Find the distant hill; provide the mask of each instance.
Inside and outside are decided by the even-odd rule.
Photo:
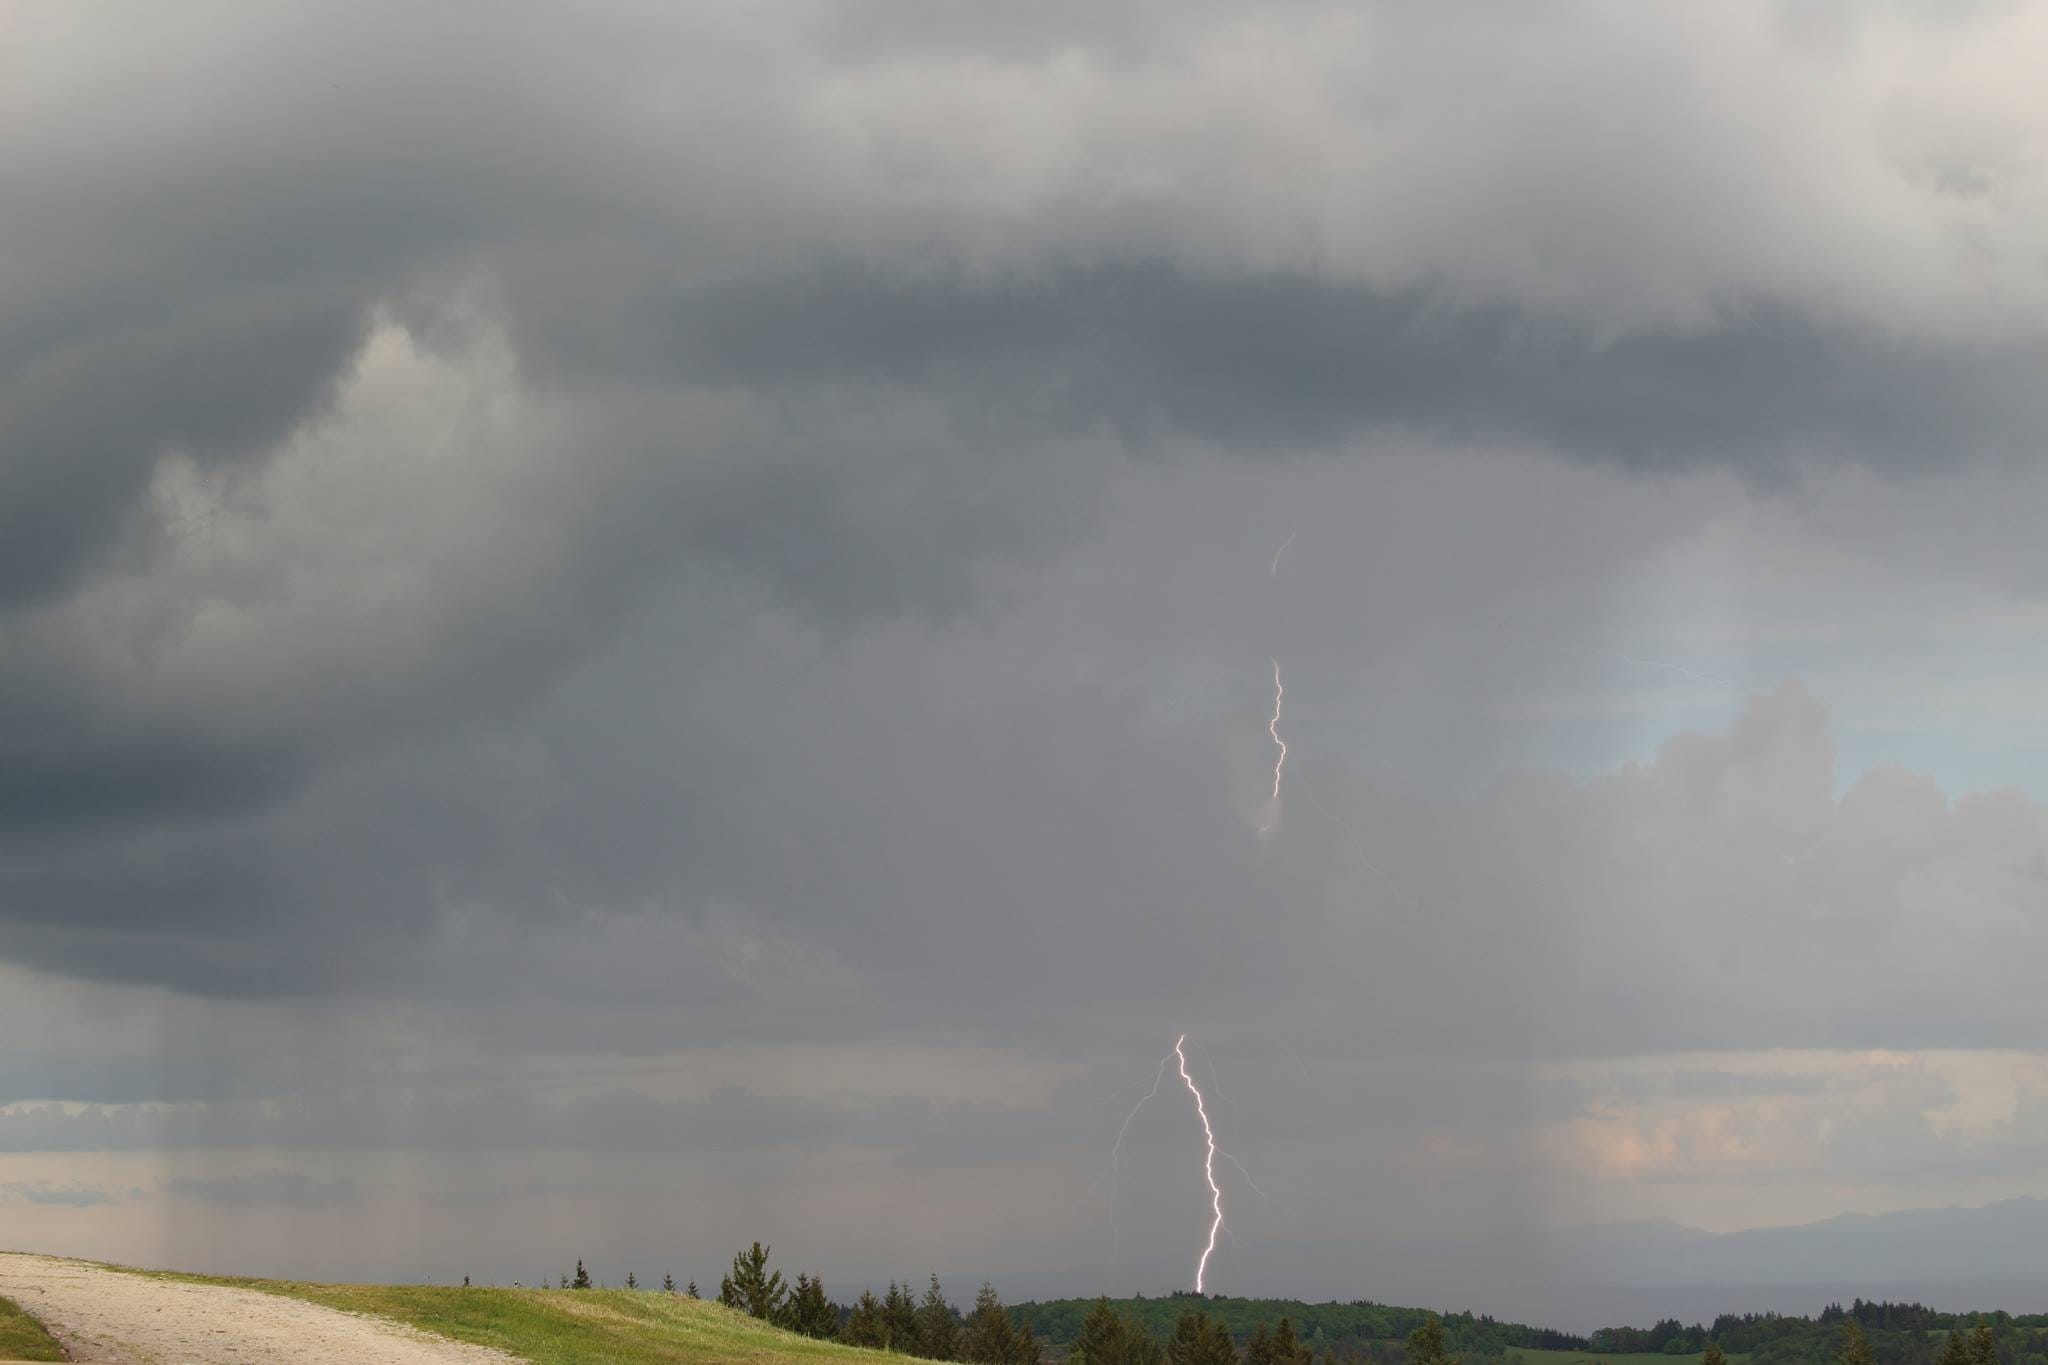
[[[1924,1209],[1871,1216],[1850,1214],[1813,1223],[1718,1234],[1664,1220],[1594,1225],[1470,1240],[1411,1238],[1348,1242],[1239,1242],[1219,1255],[1211,1280],[1240,1294],[1277,1303],[1366,1300],[1477,1312],[1578,1334],[1617,1324],[1645,1325],[1664,1319],[1709,1323],[1721,1313],[1817,1314],[1827,1304],[1855,1299],[1915,1301],[1950,1310],[2002,1309],[2016,1314],[2048,1309],[2048,1200],[2021,1198],[1981,1207]],[[1175,1256],[1110,1266],[1069,1263],[1056,1271],[997,1274],[991,1278],[1011,1296],[1051,1300],[1104,1289],[1127,1296],[1138,1289],[1161,1294],[1186,1278],[1188,1265]]]
[[[1442,1315],[1447,1345],[1462,1360],[1513,1365],[1680,1365],[1697,1361],[1710,1342],[1719,1345],[1732,1365],[1835,1365],[1850,1321],[1862,1329],[1875,1365],[1935,1365],[1949,1337],[1958,1333],[1990,1333],[1999,1365],[2048,1365],[2048,1315],[1948,1313],[1917,1302],[1875,1302],[1857,1298],[1847,1306],[1832,1302],[1810,1316],[1728,1312],[1705,1324],[1666,1319],[1644,1325],[1603,1327],[1586,1337],[1464,1313]],[[1181,1315],[1194,1310],[1223,1321],[1241,1345],[1260,1327],[1287,1318],[1318,1361],[1405,1365],[1405,1338],[1430,1315],[1425,1310],[1364,1302],[1329,1303],[1174,1294],[1107,1301],[1120,1314],[1135,1321],[1156,1340],[1167,1340]],[[1062,1356],[1100,1300],[1068,1299],[1017,1305],[1010,1312],[1031,1326],[1054,1360]]]
[[[2032,1280],[2042,1287],[2036,1306],[2048,1306],[2048,1200],[2021,1198],[1981,1207],[1913,1210],[1877,1215],[1846,1214],[1818,1222],[1717,1235],[1667,1222],[1578,1227],[1560,1235],[1560,1248],[1573,1278],[1621,1284],[1809,1282],[1817,1281],[1958,1284],[1974,1281]]]

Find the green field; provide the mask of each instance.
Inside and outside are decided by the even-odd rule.
[[[778,1365],[903,1365],[906,1357],[838,1345],[783,1331],[713,1303],[647,1290],[600,1289],[584,1290],[474,1288],[406,1285],[337,1285],[129,1270],[132,1274],[254,1289],[350,1311],[383,1316],[461,1341],[499,1348],[540,1365]]]
[[[1519,1356],[1529,1365],[1673,1365],[1677,1362],[1698,1362],[1700,1354],[1670,1355],[1659,1352],[1629,1353],[1599,1353],[1587,1351],[1513,1348],[1508,1353],[1510,1358]],[[1729,1352],[1726,1357],[1732,1365],[1744,1365],[1750,1354]]]
[[[0,1298],[0,1360],[64,1361],[67,1357],[36,1320],[7,1298]]]

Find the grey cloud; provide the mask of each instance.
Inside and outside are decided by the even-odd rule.
[[[2016,1043],[2037,1038],[2041,809],[2018,793],[1950,797],[1930,777],[1847,769],[1822,685],[1778,687],[1869,614],[1944,622],[2036,588],[2042,360],[2038,92],[1996,59],[2039,47],[2027,7],[1810,25],[1766,4],[1691,16],[1593,4],[1524,12],[1317,6],[783,11],[722,6],[434,14],[380,6],[154,11],[116,27],[82,10],[39,10],[4,131],[0,333],[0,957],[57,976],[172,993],[81,1043],[29,1010],[0,1087],[0,1120],[12,1150],[178,1151],[252,1144],[882,1153],[926,1174],[1092,1144],[1100,1101],[1064,1090],[1050,1110],[728,1094],[684,1104],[613,1085],[541,1102],[521,1088],[521,1060],[779,1040],[968,1039],[1097,1072],[1108,1049],[1142,1074],[1182,1026],[1213,1048],[1221,1091],[1276,1142],[1412,1149],[1433,1123],[1487,1152],[1510,1205],[1530,1179],[1485,1136],[1568,1104],[1522,1075],[1529,1060],[1619,1050]],[[426,1098],[392,1060],[414,1046],[323,1027],[323,1000],[423,1010],[416,1031],[468,1047]],[[1273,660],[1289,670],[1285,818],[1260,838]],[[340,1197],[276,1174],[180,1191],[218,1204]],[[1668,1081],[1665,1099],[1708,1098],[1758,1084],[1705,1072]],[[1717,651],[1645,678],[1646,636]]]
[[[1763,305],[1708,327],[1604,339],[1586,327],[1513,308],[1463,306],[1428,288],[1389,293],[1303,274],[1255,274],[1218,278],[1152,262],[989,280],[888,274],[849,264],[812,273],[644,294],[621,311],[610,301],[564,300],[522,335],[527,355],[580,376],[665,384],[736,383],[784,388],[852,381],[930,383],[985,425],[1088,430],[1106,424],[1139,450],[1161,450],[1190,435],[1234,449],[1326,445],[1358,432],[1402,433],[1445,442],[1530,444],[1650,470],[1729,463],[1772,485],[1796,482],[1802,459],[1856,457],[1903,470],[2037,454],[2048,412],[2033,380],[2045,356],[2036,345],[1955,348],[1917,344]]]
[[[78,1184],[55,1184],[44,1181],[0,1182],[0,1198],[14,1197],[36,1204],[78,1208],[87,1208],[119,1202],[123,1197],[120,1193],[97,1186]]]
[[[355,1203],[360,1191],[354,1180],[323,1180],[297,1172],[269,1171],[258,1173],[217,1177],[174,1177],[162,1183],[164,1193],[226,1208],[318,1208],[342,1206]]]

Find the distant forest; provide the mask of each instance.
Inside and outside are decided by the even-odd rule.
[[[1587,1349],[1589,1338],[1465,1313],[1440,1314],[1364,1301],[1312,1304],[1289,1300],[1204,1297],[1180,1292],[1163,1297],[1107,1300],[1115,1311],[1131,1318],[1150,1335],[1163,1341],[1170,1337],[1181,1314],[1192,1306],[1221,1321],[1240,1345],[1248,1344],[1261,1324],[1272,1330],[1284,1317],[1305,1347],[1319,1356],[1343,1359],[1399,1361],[1403,1358],[1407,1338],[1434,1317],[1441,1322],[1448,1349],[1472,1357],[1500,1357],[1517,1348],[1565,1350]],[[1101,1300],[1071,1299],[1020,1304],[1010,1311],[1053,1347],[1074,1342],[1084,1318]]]
[[[1178,1293],[1156,1298],[1054,1300],[1006,1306],[987,1283],[965,1314],[947,1298],[935,1273],[921,1295],[893,1282],[882,1296],[864,1291],[851,1306],[830,1301],[816,1276],[801,1273],[792,1284],[769,1266],[769,1250],[757,1242],[735,1256],[717,1297],[730,1308],[810,1336],[935,1360],[990,1365],[1036,1365],[1047,1359],[1073,1365],[1509,1365],[1569,1365],[1572,1361],[1653,1355],[1723,1365],[2048,1365],[2048,1314],[1946,1313],[1915,1303],[1865,1302],[1829,1305],[1814,1317],[1771,1314],[1721,1315],[1711,1325],[1665,1320],[1648,1328],[1611,1327],[1583,1336],[1466,1313],[1437,1313],[1364,1301],[1312,1304],[1292,1300],[1230,1298]],[[574,1279],[562,1276],[564,1287],[587,1287],[591,1282],[579,1261]]]
[[[1920,1304],[1856,1301],[1847,1308],[1833,1303],[1813,1317],[1772,1314],[1721,1315],[1710,1325],[1662,1321],[1649,1328],[1612,1327],[1584,1336],[1466,1313],[1440,1314],[1364,1301],[1312,1304],[1289,1300],[1173,1296],[1105,1301],[1157,1339],[1167,1340],[1189,1304],[1222,1322],[1241,1349],[1282,1319],[1289,1320],[1305,1351],[1322,1360],[1412,1365],[1409,1338],[1428,1321],[1441,1322],[1444,1348],[1461,1361],[1552,1365],[1554,1351],[1594,1358],[1650,1354],[1695,1359],[1714,1346],[1723,1357],[1747,1357],[1746,1365],[2048,1365],[2048,1314],[1947,1313]],[[1104,1301],[1073,1299],[1021,1304],[1009,1310],[1055,1351],[1075,1340],[1081,1322]],[[1844,1359],[1853,1334],[1855,1355]]]

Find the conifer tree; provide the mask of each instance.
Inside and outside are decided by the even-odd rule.
[[[1718,1342],[1709,1340],[1701,1359],[1699,1365],[1728,1365],[1727,1358],[1724,1351]]]
[[[1442,1322],[1436,1314],[1430,1314],[1425,1320],[1408,1338],[1406,1365],[1459,1365],[1458,1358],[1448,1353]]]
[[[870,1290],[863,1290],[838,1334],[841,1341],[848,1345],[882,1350],[888,1344],[889,1334],[881,1303]]]
[[[944,1297],[938,1276],[932,1272],[928,1289],[917,1307],[915,1328],[916,1354],[924,1358],[939,1361],[952,1361],[958,1359],[959,1337],[958,1313]]]
[[[665,1273],[662,1289],[666,1293],[672,1295],[676,1293],[676,1288],[673,1278],[672,1273]]]
[[[1998,1365],[1998,1351],[1992,1326],[1986,1322],[1977,1326],[1970,1336],[1969,1349],[1972,1365]]]
[[[629,1290],[634,1290],[638,1287],[635,1273],[629,1270],[625,1280],[625,1287]]]
[[[1221,1319],[1211,1319],[1206,1312],[1190,1308],[1181,1314],[1172,1337],[1165,1348],[1168,1365],[1237,1365],[1238,1356],[1227,1326]]]
[[[882,1303],[882,1311],[885,1334],[884,1348],[910,1354],[916,1343],[916,1304],[909,1294],[907,1288],[892,1281],[889,1285]]]
[[[700,1298],[700,1294],[695,1281],[691,1280],[687,1284],[685,1293],[687,1297],[694,1300]]]
[[[1856,1320],[1852,1317],[1845,1319],[1843,1326],[1842,1341],[1836,1356],[1837,1365],[1875,1365],[1871,1348]]]
[[[1020,1318],[1014,1320],[1008,1365],[1041,1365],[1043,1354],[1041,1344],[1029,1323]]]
[[[569,1287],[580,1290],[591,1288],[591,1280],[580,1257],[577,1262],[573,1281]]]
[[[1161,1365],[1163,1356],[1158,1344],[1133,1320],[1116,1312],[1106,1297],[1101,1297],[1083,1321],[1068,1355],[1068,1365]]]
[[[825,1296],[820,1279],[799,1273],[797,1286],[788,1303],[786,1326],[798,1333],[816,1338],[829,1338],[837,1332],[839,1325],[839,1308]]]
[[[990,1283],[984,1282],[977,1294],[974,1308],[965,1321],[959,1345],[960,1359],[980,1365],[1010,1365],[1016,1353],[1015,1334],[1010,1316]]]
[[[720,1301],[758,1319],[780,1323],[783,1319],[788,1291],[781,1272],[768,1270],[769,1249],[756,1240],[750,1248],[734,1254],[731,1272],[722,1283]]]
[[[1246,1365],[1314,1365],[1314,1351],[1299,1340],[1290,1318],[1282,1317],[1270,1333],[1264,1323],[1257,1324],[1243,1354]]]

